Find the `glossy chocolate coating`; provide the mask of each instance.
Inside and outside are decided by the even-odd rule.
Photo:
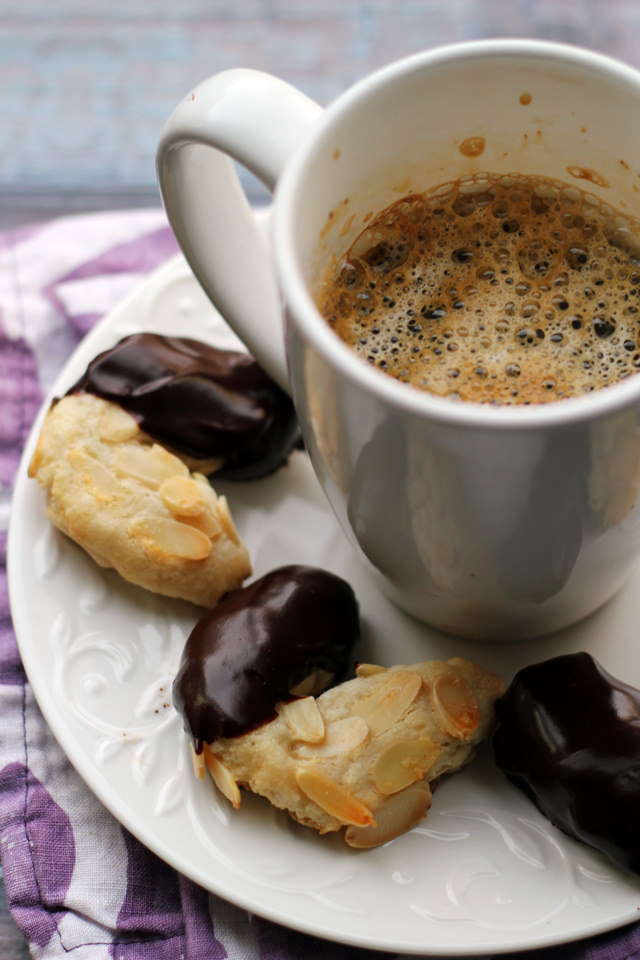
[[[640,691],[612,677],[586,652],[558,657],[526,668],[519,672],[505,694],[496,705],[499,726],[493,741],[496,762],[510,780],[530,798],[550,821],[568,834],[602,851],[624,869],[640,875]]]
[[[276,569],[248,586],[230,593],[196,624],[187,641],[173,688],[173,700],[198,751],[204,743],[224,737],[239,736],[271,720],[276,716],[275,703],[292,699],[290,691],[315,669],[329,671],[336,683],[343,679],[353,646],[360,638],[358,606],[352,588],[341,578],[317,568],[293,565]]]
[[[241,480],[258,478],[273,472],[284,462],[299,439],[299,428],[291,400],[267,375],[252,357],[245,353],[218,349],[192,339],[142,333],[124,338],[112,348],[96,357],[69,393],[89,393],[116,403],[135,417],[141,429],[160,443],[186,456],[203,461],[222,458],[224,464],[216,475]]]

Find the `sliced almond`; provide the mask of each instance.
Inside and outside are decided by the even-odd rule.
[[[313,697],[309,696],[287,702],[276,703],[276,711],[283,719],[291,735],[294,739],[310,743],[319,743],[325,739],[325,726],[323,718]]]
[[[318,669],[313,671],[305,678],[289,690],[292,696],[302,697],[309,696],[317,697],[328,688],[334,680],[335,673],[321,669]]]
[[[119,495],[122,491],[121,485],[114,473],[100,461],[93,457],[78,447],[72,447],[67,452],[67,461],[72,468],[92,490],[94,496],[111,497]]]
[[[353,713],[364,719],[373,735],[383,732],[401,720],[417,697],[422,687],[422,678],[414,671],[399,670],[394,672],[388,671],[383,683],[377,686],[374,692],[354,706]]]
[[[181,522],[185,523],[199,530],[212,540],[221,536],[223,532],[222,527],[217,518],[207,509],[202,514],[195,516],[186,516],[180,517]]]
[[[406,789],[386,799],[375,811],[376,825],[363,827],[349,826],[345,833],[345,840],[350,846],[360,849],[367,849],[382,845],[410,830],[422,820],[430,808],[432,799],[431,791],[428,783],[420,782],[412,785]]]
[[[198,471],[194,471],[191,475],[194,480],[201,486],[204,495],[207,501],[209,506],[213,511],[217,511],[218,501],[219,499],[214,489],[206,476]]]
[[[143,516],[136,519],[129,524],[128,531],[129,536],[145,538],[155,548],[166,554],[171,556],[194,561],[205,559],[210,553],[212,545],[208,537],[200,531],[190,526],[173,519],[153,516]]]
[[[458,739],[466,739],[476,731],[479,721],[479,709],[475,695],[466,680],[451,672],[443,672],[435,677],[432,683],[432,701],[435,719],[445,733]]]
[[[361,801],[341,785],[311,765],[307,765],[300,768],[296,773],[297,784],[304,794],[328,814],[343,823],[362,826],[375,824],[375,820],[368,806]]]
[[[139,432],[139,426],[135,419],[125,410],[113,403],[109,403],[105,408],[100,421],[99,434],[102,441],[109,443],[121,443],[133,440]]]
[[[393,794],[402,790],[417,780],[421,780],[433,765],[440,752],[440,747],[433,742],[428,736],[413,739],[397,741],[386,749],[378,758],[372,770],[372,778],[378,790],[385,795]]]
[[[366,678],[386,671],[386,668],[376,664],[361,662],[356,665],[355,672],[357,677]]]
[[[199,459],[191,461],[191,468],[195,474],[196,471],[207,477],[211,476],[220,470],[228,460],[223,456],[221,456],[216,458],[212,457],[206,460]]]
[[[204,509],[199,515],[190,517],[182,517],[183,522],[188,522],[205,533],[212,539],[225,534],[225,529],[219,513],[219,500],[215,491],[205,476],[197,472],[192,474],[193,481],[197,484],[204,501]]]
[[[369,735],[369,729],[366,722],[361,717],[351,716],[329,722],[325,727],[325,736],[322,742],[316,745],[304,743],[296,746],[295,751],[297,756],[308,759],[335,756],[353,750],[366,740]]]
[[[206,769],[204,752],[197,753],[191,741],[190,743],[190,749],[194,772],[195,775],[198,780],[203,780],[205,775],[205,767]]]
[[[179,458],[170,453],[158,444],[147,446],[136,444],[131,444],[122,447],[118,450],[114,459],[114,468],[118,474],[136,479],[152,488],[158,488],[167,479],[174,476],[188,476],[188,469]]]
[[[194,517],[203,513],[207,507],[207,500],[202,485],[189,476],[181,475],[173,475],[162,481],[159,490],[160,496],[167,507],[174,516],[185,517]]]
[[[241,795],[240,790],[228,767],[205,745],[204,752],[206,766],[216,786],[220,791],[230,802],[235,809],[239,808],[241,801]]]
[[[229,539],[238,545],[242,544],[233,522],[226,499],[223,495],[217,498],[217,515],[224,530]]]

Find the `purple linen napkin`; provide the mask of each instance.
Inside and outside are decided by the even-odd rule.
[[[150,853],[113,819],[76,774],[42,718],[23,671],[11,623],[6,582],[6,536],[12,486],[22,448],[40,403],[72,350],[86,332],[148,274],[178,250],[161,210],[69,217],[0,236],[0,731],[0,852],[8,900],[13,917],[27,939],[33,958],[88,960],[252,960],[326,960],[358,960],[372,953],[303,935],[251,915],[196,886]],[[640,925],[634,925],[599,937],[526,955],[539,960],[640,960]]]

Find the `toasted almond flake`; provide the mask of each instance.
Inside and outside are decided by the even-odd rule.
[[[109,443],[122,443],[134,439],[139,432],[139,426],[135,419],[125,410],[113,403],[109,403],[106,407],[100,421],[99,434],[102,441]]]
[[[147,447],[137,444],[131,444],[119,448],[113,461],[116,472],[123,476],[134,478],[152,488],[157,488],[168,478],[174,476],[188,476],[188,469],[179,458],[170,453],[157,443]]]
[[[199,484],[202,489],[203,494],[211,509],[215,512],[217,511],[218,501],[219,499],[214,489],[206,476],[200,472],[194,471],[191,475],[194,480]]]
[[[179,475],[173,475],[162,481],[159,490],[162,500],[173,515],[179,517],[196,517],[204,512],[208,505],[203,488],[198,482],[189,476]]]
[[[226,498],[223,496],[217,497],[217,513],[221,524],[228,538],[240,546],[241,543],[240,539],[233,522]]]
[[[189,520],[196,527],[206,533],[212,539],[227,533],[220,514],[220,499],[206,477],[196,472],[191,475],[198,485],[205,500],[205,510],[199,517],[195,517]],[[224,507],[228,516],[224,523],[233,525],[226,501]],[[234,542],[240,543],[239,537]],[[234,535],[238,537],[234,529]]]
[[[422,678],[414,671],[400,670],[396,671],[388,671],[383,683],[377,686],[374,692],[354,706],[353,713],[365,720],[372,734],[375,735],[388,729],[401,720],[417,697],[422,687]]]
[[[302,792],[328,814],[343,823],[362,826],[375,824],[373,815],[367,805],[362,802],[345,788],[312,765],[306,765],[296,771],[296,781]]]
[[[113,472],[101,462],[78,447],[72,447],[67,452],[67,461],[72,468],[92,490],[93,495],[111,497],[119,495],[122,491],[121,484]]]
[[[222,527],[217,518],[207,508],[203,513],[197,516],[188,516],[180,517],[181,522],[193,527],[199,530],[212,540],[221,536],[223,532]]]
[[[235,809],[239,808],[241,801],[241,795],[240,790],[228,767],[205,745],[204,752],[206,766],[216,786],[220,791],[230,802]]]
[[[372,778],[378,790],[384,794],[393,794],[407,787],[412,783],[423,778],[427,772],[433,765],[440,752],[440,748],[428,737],[424,736],[420,738],[397,741],[390,746],[379,756],[372,770]]]
[[[350,846],[360,849],[368,849],[384,844],[410,830],[422,820],[430,808],[432,797],[429,785],[424,782],[419,782],[387,798],[375,811],[376,825],[363,827],[349,826],[345,832],[345,840]]]
[[[432,701],[435,718],[445,733],[459,739],[466,739],[476,731],[479,721],[479,710],[476,698],[470,686],[462,677],[447,671],[437,675],[432,682]]]
[[[195,777],[199,780],[203,780],[205,775],[205,767],[206,769],[204,752],[197,753],[191,741],[190,743],[190,750]]]
[[[224,466],[228,458],[221,456],[216,458],[212,457],[206,460],[201,460],[201,459],[192,461],[192,469],[195,473],[196,470],[204,476],[209,477],[216,473]]]
[[[205,559],[211,551],[211,542],[207,536],[200,531],[188,525],[173,519],[154,516],[142,516],[132,521],[128,528],[128,535],[135,537],[142,537],[151,543],[153,547],[168,555],[194,561]]]
[[[328,688],[334,680],[335,673],[321,669],[313,670],[306,678],[290,689],[291,696],[300,697],[311,696],[315,697],[318,696]]]
[[[333,721],[325,725],[325,736],[322,742],[315,745],[304,743],[296,746],[295,751],[297,756],[308,759],[335,756],[355,749],[366,740],[369,735],[369,729],[365,721],[361,717],[351,716]]]
[[[284,721],[291,735],[295,739],[310,743],[319,743],[325,739],[325,726],[324,721],[316,702],[312,695],[292,701],[276,703],[276,711]]]
[[[364,678],[378,674],[386,671],[386,668],[376,664],[361,662],[356,665],[355,672],[357,677]]]

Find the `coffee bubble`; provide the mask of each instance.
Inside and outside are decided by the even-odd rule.
[[[443,396],[483,403],[543,403],[589,392],[637,373],[640,366],[640,221],[623,215],[576,187],[542,177],[482,173],[463,177],[423,194],[404,197],[371,219],[334,272],[324,278],[317,299],[319,308],[337,334],[369,363],[401,381]]]

